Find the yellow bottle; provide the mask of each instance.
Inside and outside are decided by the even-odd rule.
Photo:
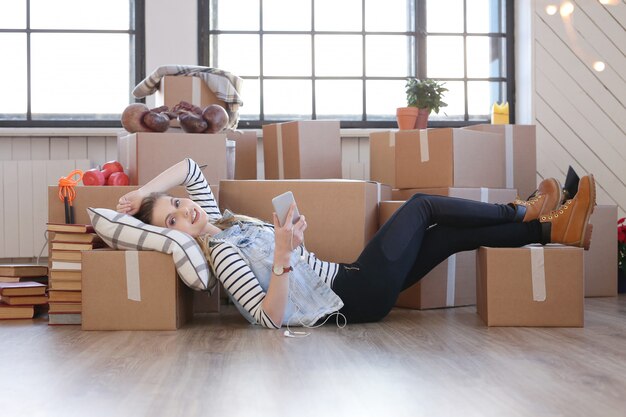
[[[505,102],[501,104],[495,102],[492,107],[491,118],[491,124],[509,124],[509,103]]]

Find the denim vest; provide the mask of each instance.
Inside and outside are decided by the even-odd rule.
[[[290,265],[295,269],[288,274],[289,280],[289,287],[288,300],[281,325],[298,326],[312,326],[319,320],[343,307],[343,302],[298,254],[295,250],[291,255]],[[238,222],[231,227],[213,236],[213,239],[227,241],[237,248],[257,279],[263,291],[267,293],[272,273],[274,247],[275,243],[274,231],[260,225],[246,222]],[[243,316],[253,324],[257,321],[229,294],[230,298]]]

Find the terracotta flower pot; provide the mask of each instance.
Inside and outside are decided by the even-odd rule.
[[[428,118],[430,113],[430,109],[426,108],[420,108],[418,112],[418,115],[416,120],[415,129],[426,129],[428,124]]]
[[[398,126],[400,130],[409,130],[414,129],[415,124],[418,116],[418,109],[415,107],[400,107],[402,108],[397,108],[396,115]]]

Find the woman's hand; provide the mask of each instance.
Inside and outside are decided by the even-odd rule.
[[[116,207],[116,210],[121,213],[133,215],[137,213],[145,196],[141,189],[137,189],[126,194],[120,198]]]
[[[285,224],[281,226],[276,213],[273,213],[273,217],[275,237],[275,250],[274,257],[276,262],[288,265],[291,252],[301,244],[304,242],[304,232],[307,227],[305,218],[302,214],[298,220],[294,225],[293,220],[293,215],[296,205],[295,203],[292,203],[286,217]]]

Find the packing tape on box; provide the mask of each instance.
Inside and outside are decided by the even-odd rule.
[[[542,302],[546,300],[545,273],[545,268],[544,251],[543,247],[535,247],[531,246],[530,248],[531,264],[531,273],[532,283],[533,301]]]
[[[396,136],[395,131],[390,131],[389,134],[389,147],[395,147]]]
[[[480,190],[480,201],[485,203],[489,202],[489,189],[485,187],[481,187]]]
[[[505,125],[505,162],[506,188],[514,188],[514,175],[513,146],[513,129],[512,125]]]
[[[419,129],[420,145],[420,152],[421,162],[425,162],[429,161],[429,154],[428,135],[428,131],[425,129],[421,129],[420,131]]]
[[[127,285],[127,299],[135,301],[141,301],[140,284],[140,275],[139,266],[138,251],[133,251],[129,250],[125,252],[126,283]]]
[[[278,173],[278,179],[284,179],[284,174],[283,151],[283,146],[282,125],[278,123],[276,127],[277,149]]]
[[[201,100],[201,82],[205,82],[203,80],[198,77],[192,77],[192,104],[197,105],[195,106],[200,106],[202,105]]]
[[[446,302],[446,306],[451,307],[455,305],[455,297],[456,275],[456,254],[452,254],[448,259],[447,272],[447,279]]]

